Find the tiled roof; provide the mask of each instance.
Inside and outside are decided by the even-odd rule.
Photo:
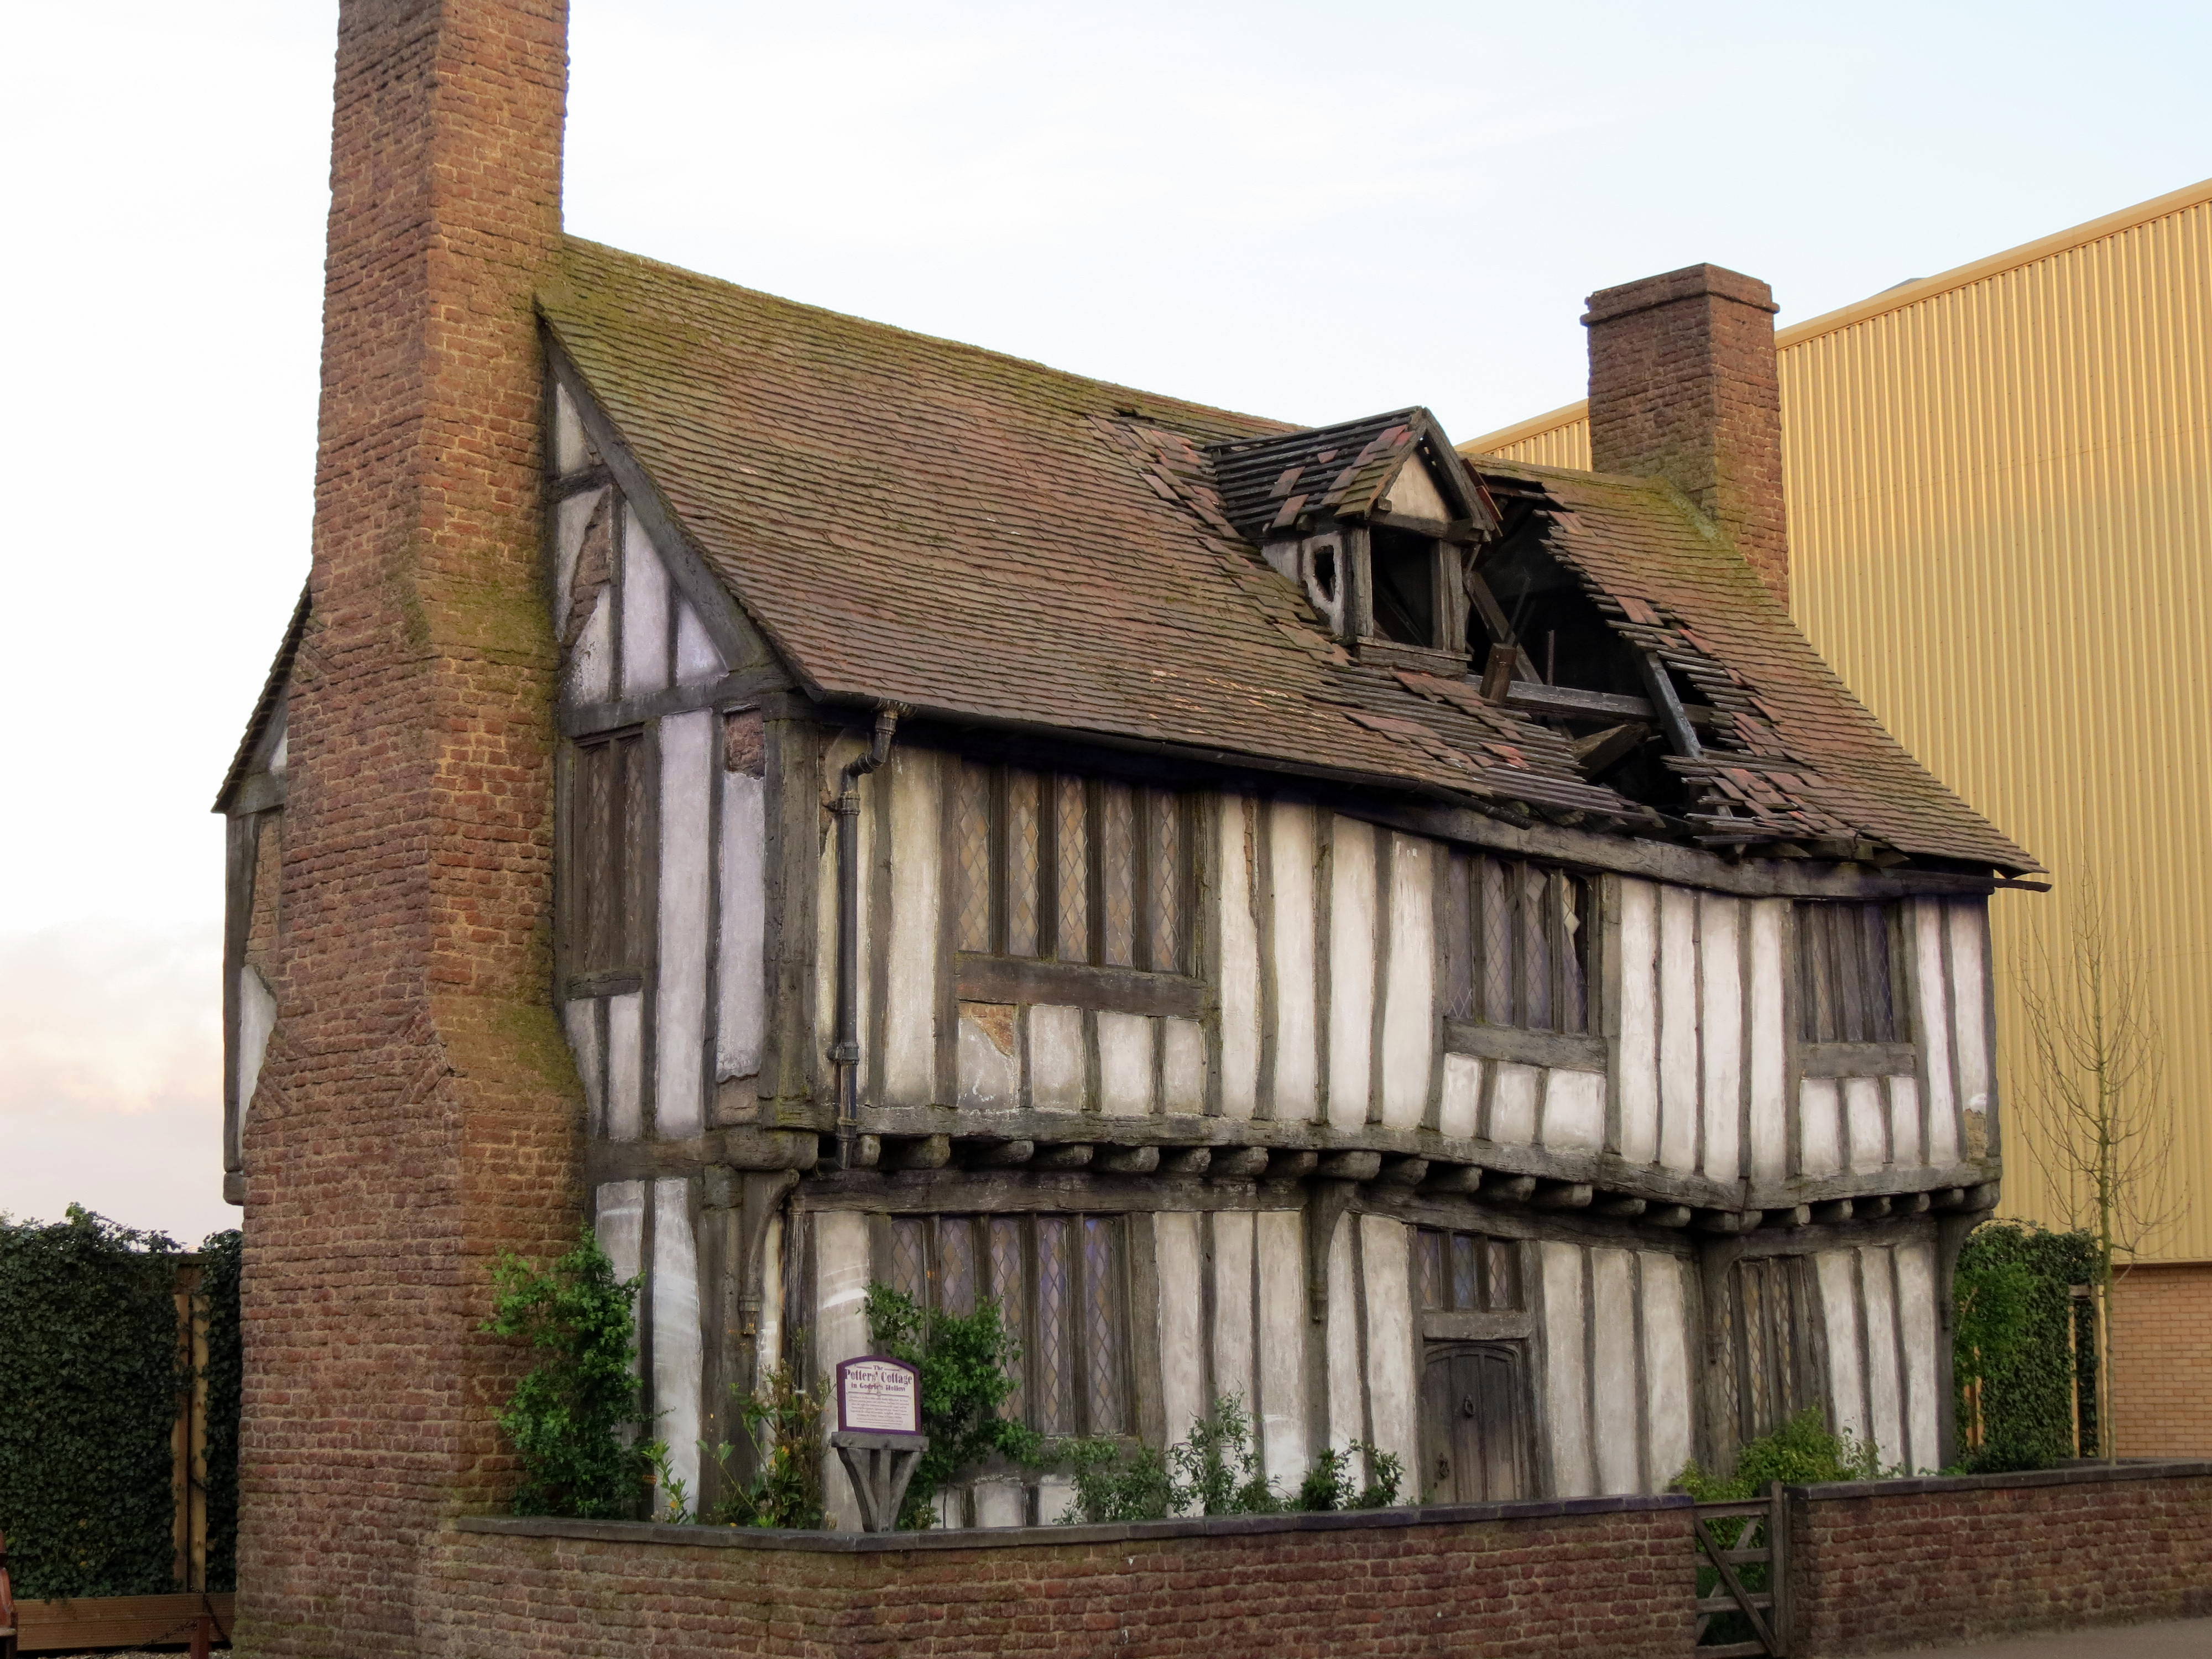
[[[1442,468],[1449,465],[1449,443],[1427,410],[1413,408],[1323,428],[1216,445],[1212,453],[1220,494],[1228,517],[1243,538],[1254,544],[1291,532],[1299,520],[1372,512],[1402,466],[1425,444]]]
[[[1329,436],[1148,394],[794,303],[574,240],[540,304],[549,327],[684,531],[811,693],[830,700],[901,702],[941,719],[1042,727],[1455,797],[1492,811],[1583,814],[1594,826],[1660,828],[1655,813],[1583,778],[1565,739],[1549,727],[1484,702],[1467,682],[1352,660],[1291,584],[1259,557],[1249,524],[1290,464],[1323,469],[1327,511],[1359,511],[1415,443],[1451,453],[1425,410],[1410,410],[1327,430]],[[1671,648],[1776,712],[1773,725],[1804,823],[1784,814],[1743,839],[1835,833],[1839,825],[1910,851],[2027,868],[2028,861],[1888,740],[1819,660],[1733,552],[1708,540],[1678,496],[1635,481],[1545,475],[1560,507],[1555,550],[1614,601],[1617,623],[1644,605],[1660,629],[1687,629],[1711,656],[1676,638]],[[1746,750],[1743,781],[1725,769],[1710,786],[1754,800],[1776,774]],[[1293,458],[1255,486],[1274,448],[1209,457],[1209,446],[1277,439]],[[1445,482],[1474,496],[1464,473]]]

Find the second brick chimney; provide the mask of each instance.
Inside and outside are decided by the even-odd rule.
[[[1699,264],[1600,291],[1589,296],[1583,324],[1589,329],[1590,460],[1595,470],[1665,478],[1677,486],[1728,535],[1779,600],[1787,604],[1789,576],[1782,468],[1778,385],[1770,288],[1761,281],[1713,265]]]

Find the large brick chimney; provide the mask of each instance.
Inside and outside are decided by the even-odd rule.
[[[339,15],[309,631],[299,653],[289,706],[289,797],[283,814],[277,1024],[245,1139],[246,1370],[242,1455],[240,1640],[258,1655],[415,1653],[413,1616],[445,1518],[494,1504],[512,1476],[493,1421],[514,1371],[507,1346],[483,1336],[491,1260],[504,1247],[540,1255],[573,1237],[580,1213],[576,1086],[549,1000],[554,647],[538,582],[541,366],[532,291],[559,237],[567,0],[342,0]]]
[[[1588,297],[1591,465],[1598,471],[1663,477],[1675,484],[1727,533],[1779,599],[1788,599],[1788,555],[1782,470],[1778,384],[1771,318],[1777,308],[1765,283],[1717,266],[1700,264],[1600,291]]]

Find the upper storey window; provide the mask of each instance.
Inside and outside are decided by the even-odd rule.
[[[1899,1042],[1906,1038],[1898,976],[1893,907],[1875,902],[1805,902],[1796,905],[1796,995],[1799,1035],[1807,1042]]]
[[[648,949],[650,812],[649,752],[641,732],[633,729],[580,741],[573,750],[570,777],[568,857],[563,860],[566,970],[570,978],[605,981],[635,979],[642,974]],[[600,989],[629,988],[604,982]]]
[[[1455,852],[1447,872],[1446,910],[1449,965],[1447,991],[1451,1018],[1485,1024],[1574,1034],[1589,1030],[1588,961],[1591,891],[1587,879],[1555,867],[1486,854]]]
[[[1195,845],[1188,799],[1172,791],[970,761],[957,769],[954,807],[959,949],[967,952],[1185,975],[1194,967]]]

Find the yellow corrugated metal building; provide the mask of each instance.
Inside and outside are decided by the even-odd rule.
[[[2121,1290],[2117,1394],[2124,1452],[2212,1452],[2212,179],[2190,188],[1788,328],[1778,333],[1794,613],[1814,642],[1885,725],[1936,774],[2051,867],[2057,893],[2000,895],[1996,902],[2003,1074],[2019,1079],[2029,1066],[2020,1002],[2021,955],[2036,917],[2094,865],[2111,889],[2116,917],[2143,944],[2180,1124],[2177,1184],[2194,1202]],[[1585,406],[1577,404],[1471,441],[1464,451],[1569,468],[1589,465]],[[2023,1145],[2015,1113],[2006,1160],[2006,1212],[2057,1222],[2062,1210]]]

